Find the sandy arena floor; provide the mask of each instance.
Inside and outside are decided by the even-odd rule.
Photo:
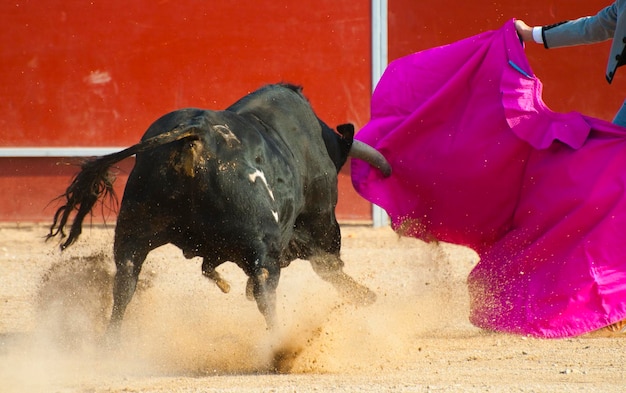
[[[62,254],[54,241],[43,243],[47,228],[39,225],[0,225],[0,392],[322,392],[621,392],[626,384],[626,340],[618,335],[598,334],[573,339],[543,340],[483,331],[468,323],[468,302],[465,279],[478,257],[463,247],[427,244],[414,239],[400,238],[389,229],[343,225],[343,255],[348,273],[378,293],[377,303],[360,309],[343,303],[333,288],[315,275],[307,261],[296,261],[283,272],[278,292],[279,331],[270,335],[255,304],[245,299],[245,275],[230,262],[217,269],[231,282],[231,293],[225,294],[200,274],[200,258],[186,260],[178,249],[168,245],[149,254],[141,275],[141,285],[126,314],[119,349],[106,351],[98,345],[111,308],[112,247],[113,229],[99,226],[85,228],[79,242]],[[277,349],[289,354],[283,374],[269,372]]]

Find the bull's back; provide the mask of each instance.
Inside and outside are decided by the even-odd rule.
[[[182,109],[170,112],[162,116],[153,122],[148,128],[141,139],[144,140],[170,131],[181,124],[188,124],[195,118],[203,116],[209,111],[197,108],[184,108]]]
[[[323,136],[322,124],[307,99],[303,96],[299,87],[286,84],[277,84],[266,86],[244,97],[226,109],[243,116],[253,117],[263,124],[268,138],[272,138],[277,144],[293,158],[292,165],[292,170],[302,177],[305,184],[324,181],[320,178],[328,178],[331,185],[336,182],[336,168],[328,153]]]

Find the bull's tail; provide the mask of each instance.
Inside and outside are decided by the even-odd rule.
[[[81,167],[81,171],[74,177],[64,194],[60,195],[58,199],[65,199],[65,204],[56,210],[53,221],[46,239],[47,240],[60,234],[62,239],[66,238],[60,246],[62,251],[75,242],[82,232],[82,223],[86,215],[90,213],[96,202],[101,198],[109,198],[113,200],[117,200],[113,187],[113,179],[109,171],[112,165],[135,154],[186,138],[198,139],[203,126],[198,123],[179,126],[169,131],[147,139],[120,151],[84,162]],[[64,229],[73,211],[76,211],[69,234],[67,238]]]

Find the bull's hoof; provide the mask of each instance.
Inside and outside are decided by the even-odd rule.
[[[203,271],[203,275],[214,282],[223,293],[229,293],[229,292],[231,288],[229,283],[221,277],[221,276],[218,272],[214,270],[209,270],[211,271]]]
[[[220,281],[216,281],[216,284],[220,290],[224,293],[229,293],[231,288],[229,283],[227,281],[223,280],[218,280]]]

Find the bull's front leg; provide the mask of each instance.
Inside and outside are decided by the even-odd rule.
[[[364,285],[360,284],[350,276],[343,271],[343,262],[338,256],[328,253],[311,256],[309,259],[313,269],[321,278],[330,283],[337,289],[342,296],[352,303],[358,305],[369,305],[375,302],[376,298],[376,294]]]
[[[248,297],[252,296],[256,301],[258,309],[265,318],[268,329],[273,330],[276,326],[277,322],[276,313],[276,291],[280,274],[280,268],[276,267],[271,269],[265,268],[256,269],[254,273],[249,278],[246,290]]]

